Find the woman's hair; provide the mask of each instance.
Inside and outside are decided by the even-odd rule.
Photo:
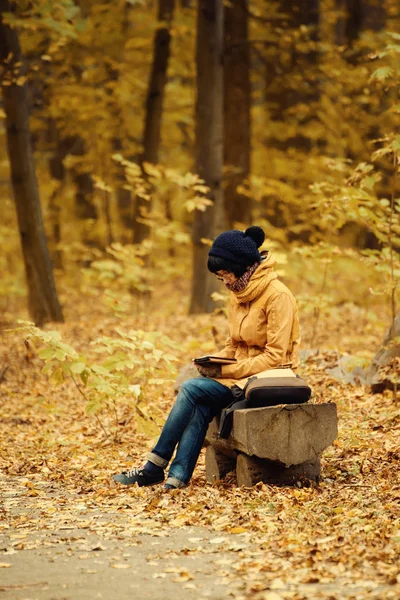
[[[250,265],[245,265],[234,263],[223,258],[215,256],[209,255],[207,266],[209,271],[215,274],[219,271],[227,271],[234,274],[237,277],[241,277],[245,272]]]

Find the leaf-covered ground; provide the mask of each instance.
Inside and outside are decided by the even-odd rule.
[[[72,383],[53,388],[41,372],[42,363],[19,334],[2,333],[0,367],[9,366],[0,385],[1,549],[0,566],[19,584],[16,557],[29,551],[29,546],[51,548],[59,543],[60,532],[78,530],[96,534],[96,545],[107,539],[119,540],[121,552],[109,560],[109,567],[129,571],[129,559],[124,557],[123,548],[135,545],[135,536],[148,536],[161,542],[145,558],[151,571],[150,584],[159,589],[160,581],[174,581],[182,598],[191,595],[219,597],[215,590],[207,594],[207,581],[200,557],[209,556],[211,572],[224,586],[220,596],[259,600],[354,599],[398,599],[400,595],[400,403],[395,403],[391,393],[373,396],[363,387],[353,387],[330,378],[325,369],[336,364],[339,354],[346,352],[370,357],[378,346],[383,330],[371,327],[362,311],[347,307],[320,318],[313,347],[323,349],[302,365],[302,371],[314,388],[314,402],[336,402],[339,415],[339,438],[323,455],[321,481],[317,486],[301,488],[281,488],[260,484],[251,489],[237,488],[233,472],[223,482],[212,486],[205,483],[203,456],[187,489],[166,493],[159,489],[118,488],[111,480],[111,474],[126,466],[141,464],[154,441],[136,432],[133,419],[122,428],[122,442],[105,441],[96,422],[85,415],[83,400]],[[224,317],[183,317],[171,313],[154,312],[151,319],[138,315],[122,321],[125,327],[159,329],[180,343],[176,354],[181,366],[191,357],[214,349],[214,342],[224,338]],[[81,314],[79,319],[71,312],[67,324],[56,326],[65,340],[86,353],[91,339],[111,333],[117,322],[108,316]],[[150,413],[153,402],[167,414],[174,396],[171,384],[161,395],[147,399]],[[76,536],[69,539],[69,556],[86,554],[89,542]],[[7,598],[44,598],[39,589],[31,589]],[[304,339],[315,333],[315,322],[303,320]],[[187,543],[166,547],[181,532],[187,532]],[[189,566],[185,562],[187,556],[196,557]]]

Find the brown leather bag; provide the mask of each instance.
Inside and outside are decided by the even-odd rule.
[[[224,438],[228,438],[232,429],[233,423],[233,414],[235,410],[274,406],[280,404],[299,404],[307,402],[311,396],[311,389],[308,385],[305,380],[296,375],[290,368],[280,368],[266,371],[249,379],[243,390],[236,386],[230,389],[236,399],[228,406],[222,410],[220,418],[219,437]]]
[[[250,378],[244,390],[244,393],[248,404],[247,408],[253,408],[269,406],[273,406],[279,404],[294,404],[307,402],[311,396],[311,390],[306,381],[298,376],[290,377],[279,377],[260,377]]]

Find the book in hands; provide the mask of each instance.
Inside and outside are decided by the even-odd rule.
[[[204,356],[193,359],[194,363],[199,365],[218,364],[225,365],[235,363],[238,361],[234,358],[230,358],[214,356],[206,355],[208,356]]]

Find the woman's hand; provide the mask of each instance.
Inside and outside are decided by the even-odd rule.
[[[200,374],[201,375],[205,377],[214,378],[220,378],[222,374],[221,365],[217,364],[206,365],[196,365],[197,368]]]

